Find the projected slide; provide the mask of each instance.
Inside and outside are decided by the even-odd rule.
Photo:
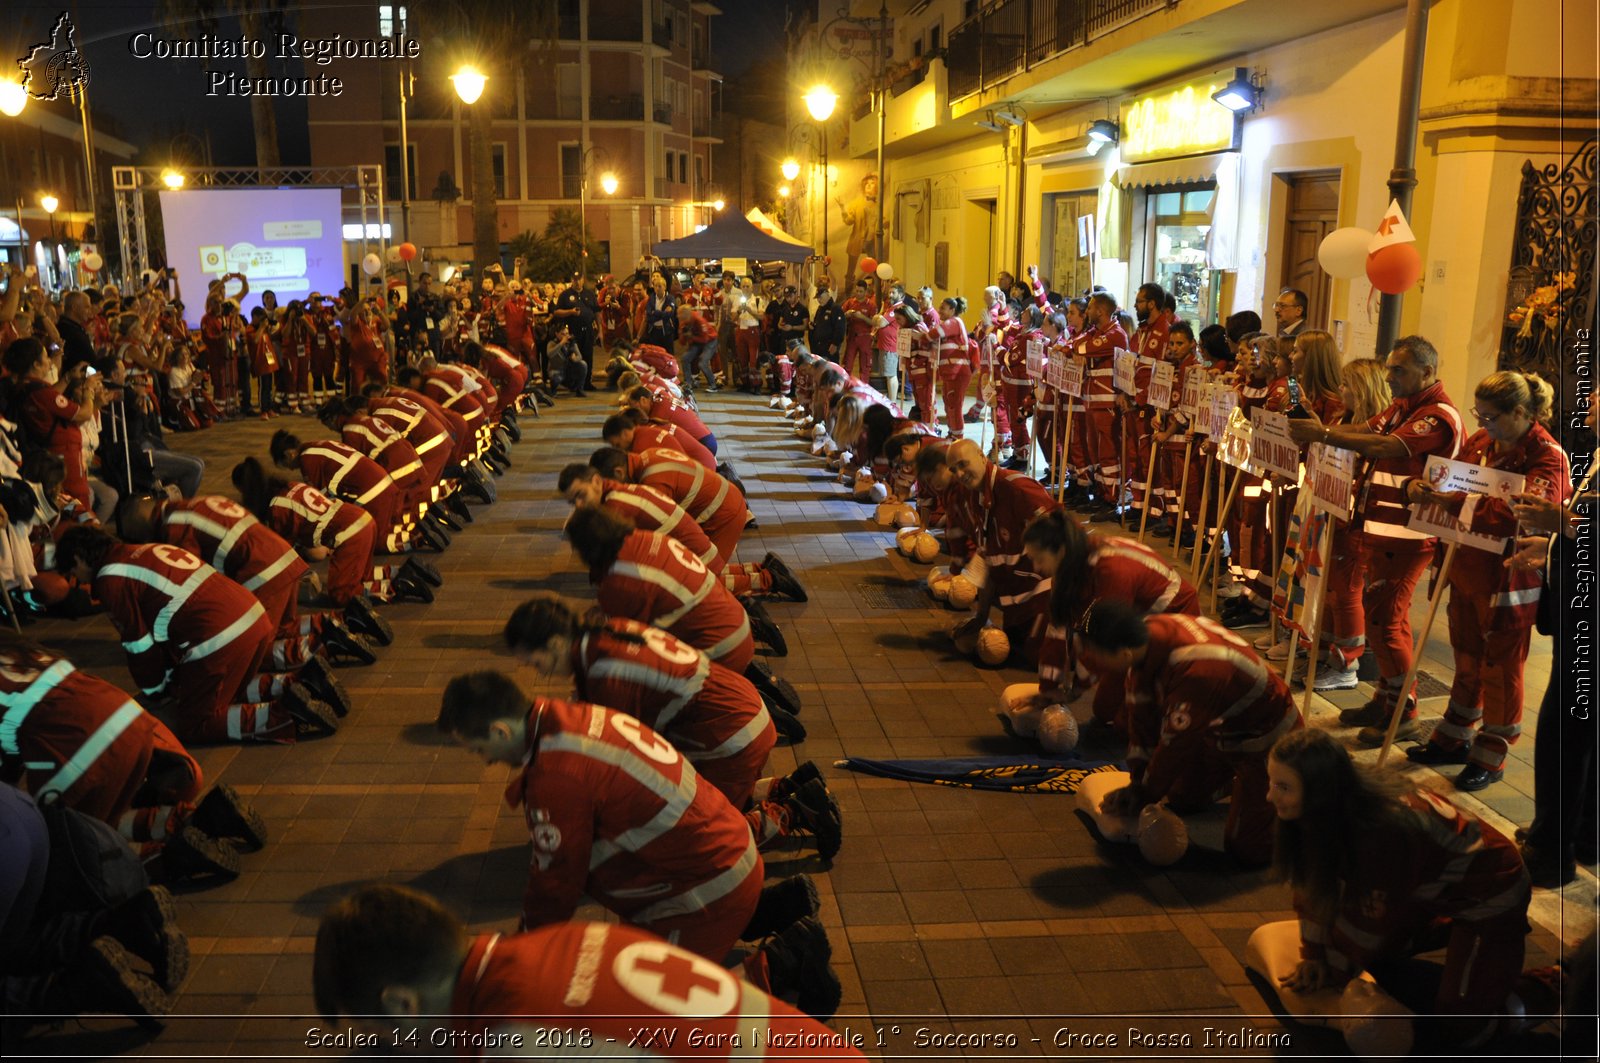
[[[242,273],[248,278],[251,290],[241,307],[245,314],[260,303],[261,292],[273,290],[280,306],[316,291],[333,296],[343,286],[345,271],[340,189],[250,189],[163,191],[160,195],[168,263],[178,270],[185,300],[186,324],[198,328],[207,284],[227,273]]]

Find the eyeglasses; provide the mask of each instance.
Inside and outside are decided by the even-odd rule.
[[[1487,424],[1492,423],[1505,416],[1508,411],[1499,411],[1487,415],[1474,407],[1470,413],[1479,424]]]
[[[1297,306],[1297,304],[1290,302],[1277,302],[1273,304],[1273,309],[1289,309]]]

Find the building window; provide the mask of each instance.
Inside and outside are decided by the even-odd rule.
[[[927,35],[927,51],[930,55],[938,52],[942,43],[942,23],[936,23],[929,28]]]
[[[667,180],[672,180],[674,172],[674,152],[670,149],[666,149],[664,153],[664,163],[665,161],[664,175]]]
[[[379,25],[379,36],[386,38],[405,32],[407,27],[407,8],[403,6],[386,5],[378,5]]]
[[[401,183],[402,169],[398,143],[385,144],[385,196],[392,200],[400,200],[401,196]],[[406,161],[408,168],[405,198],[413,200],[417,198],[417,183],[416,146],[408,143]]]
[[[705,159],[703,155],[695,154],[694,161],[695,188],[700,192],[704,192],[706,184],[706,179],[704,169]]]
[[[677,160],[678,162],[678,183],[683,184],[688,184],[688,154],[679,152]]]
[[[496,198],[505,198],[507,194],[506,189],[506,144],[501,141],[492,145],[493,158],[492,167]]]
[[[1178,317],[1188,320],[1216,320],[1218,293],[1213,274],[1207,265],[1207,238],[1211,225],[1210,208],[1216,192],[1213,187],[1153,188],[1146,193],[1146,264],[1144,275],[1150,276],[1176,299]]]
[[[560,169],[562,188],[562,198],[575,199],[580,196],[582,158],[580,145],[573,143],[560,144]]]

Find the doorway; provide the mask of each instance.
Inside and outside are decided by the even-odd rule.
[[[1145,273],[1175,298],[1178,318],[1190,321],[1213,321],[1217,319],[1218,294],[1213,272],[1207,264],[1207,236],[1212,225],[1211,210],[1216,193],[1215,185],[1207,187],[1151,188],[1146,195],[1146,220]]]
[[[1282,272],[1279,289],[1292,288],[1305,292],[1308,300],[1306,315],[1308,327],[1327,328],[1332,279],[1320,266],[1317,255],[1322,240],[1338,226],[1338,209],[1340,189],[1340,172],[1333,170],[1284,175],[1288,188]]]
[[[960,264],[953,290],[967,295],[970,303],[982,304],[975,296],[992,283],[996,272],[994,253],[997,200],[993,199],[966,200],[962,240],[954,250]]]

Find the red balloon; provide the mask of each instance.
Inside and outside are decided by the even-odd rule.
[[[410,262],[417,257],[418,251],[415,245],[409,242],[403,242],[397,249],[400,258],[404,261]]]
[[[1398,295],[1410,289],[1421,278],[1423,271],[1422,258],[1415,244],[1407,242],[1388,245],[1368,255],[1366,271],[1368,279],[1376,289],[1385,294]]]
[[[878,264],[876,260],[869,256],[864,255],[860,258],[858,263],[857,272],[863,274],[871,274],[875,273]]]

